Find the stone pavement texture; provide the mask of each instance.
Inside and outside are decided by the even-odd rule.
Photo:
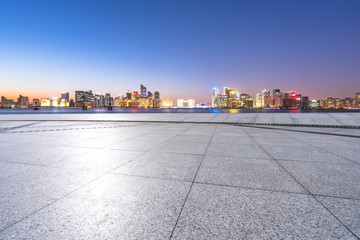
[[[218,124],[170,123],[106,122],[73,121],[76,117],[87,120],[91,119],[126,118],[119,114],[98,115],[94,114],[29,114],[0,115],[0,239],[360,239],[360,129],[263,126],[239,126]],[[229,114],[205,115],[192,115],[193,120],[219,118],[227,119]],[[159,115],[159,118],[174,120],[182,114]],[[129,118],[146,119],[146,114],[125,115]],[[348,118],[338,115],[336,120]],[[302,119],[294,114],[291,119]],[[55,121],[57,117],[63,121]]]
[[[79,113],[67,114],[41,114],[40,112],[37,114],[0,114],[0,120],[66,120],[112,120],[125,121],[129,120],[134,121],[160,121],[193,122],[220,122],[243,123],[252,123],[295,124],[331,125],[336,125],[340,126],[345,125],[356,126],[360,126],[360,112],[350,112],[325,112],[303,113],[170,113],[119,113],[96,113],[98,114],[89,113],[77,114]]]

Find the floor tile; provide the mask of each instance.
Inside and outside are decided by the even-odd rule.
[[[312,196],[299,194],[279,193],[274,192],[205,185],[199,184],[195,184],[185,205],[174,233],[174,239],[222,239],[332,239],[356,239],[348,230],[319,203]]]
[[[239,158],[215,156],[206,156],[202,163],[201,167],[197,176],[196,182],[219,184],[242,187],[280,191],[306,193],[306,191],[285,171],[276,163],[272,160],[254,159]]]

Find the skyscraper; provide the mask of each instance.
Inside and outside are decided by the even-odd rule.
[[[87,91],[75,91],[75,105],[78,107],[94,107],[95,105],[95,101],[94,96],[91,90]]]
[[[27,108],[29,105],[29,100],[27,96],[25,96],[19,95],[18,102],[17,101],[18,107],[23,108]]]
[[[215,100],[217,97],[219,93],[219,89],[215,87],[212,89],[212,96],[211,103],[211,107],[214,107],[215,105]]]
[[[152,92],[148,91],[147,98],[148,96],[149,102],[149,107],[154,107],[153,94]]]
[[[75,101],[78,102],[85,101],[85,96],[84,91],[75,91]]]
[[[274,89],[273,92],[273,106],[277,108],[279,108],[283,106],[283,101],[282,92],[281,94],[280,89]]]
[[[258,108],[262,107],[262,94],[261,93],[257,93],[256,95],[255,102],[255,106]]]
[[[157,91],[155,91],[154,94],[154,107],[156,108],[160,108],[161,103],[160,98],[160,93]]]
[[[95,107],[103,107],[105,106],[104,95],[102,94],[95,94],[95,98],[94,96],[95,102]]]
[[[148,96],[149,100],[152,100],[153,98],[153,93],[149,91],[148,90],[147,98]]]
[[[301,106],[301,101],[302,95],[300,94],[296,94],[295,92],[291,91],[284,94],[283,103],[283,107],[286,108],[300,108]]]
[[[146,97],[147,93],[147,91],[146,87],[141,84],[140,87],[140,96],[142,97]]]
[[[262,92],[262,96],[261,103],[262,107],[266,108],[269,107],[270,107],[271,103],[270,89],[264,89]]]
[[[126,94],[126,98],[130,100],[132,97],[132,91],[128,90],[128,92]]]
[[[69,93],[67,92],[62,92],[61,95],[61,100],[65,102],[69,102]]]
[[[94,103],[94,93],[93,95],[92,90],[90,90],[86,92],[85,91],[86,101]]]
[[[305,96],[304,95],[301,99],[301,107],[306,109],[309,108],[310,104],[309,97]]]
[[[108,93],[105,94],[104,103],[105,107],[108,107],[112,105],[111,97],[112,96]]]

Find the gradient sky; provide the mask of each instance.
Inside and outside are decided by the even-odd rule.
[[[91,89],[99,93],[109,92],[113,95],[125,94],[127,90],[138,90],[141,82],[151,91],[159,90],[162,98],[194,98],[199,102],[209,102],[212,87],[232,87],[243,93],[254,95],[265,88],[279,88],[283,91],[293,90],[311,98],[340,97],[353,97],[355,92],[360,92],[360,0],[286,0],[282,1],[238,0],[130,0],[126,1],[118,0],[43,0],[0,0],[0,94],[14,99],[19,93],[35,98],[59,96],[61,91],[69,91],[72,97],[75,90]]]

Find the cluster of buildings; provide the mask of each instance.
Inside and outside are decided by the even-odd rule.
[[[145,86],[140,85],[140,93],[137,91],[128,91],[125,96],[123,95],[113,98],[109,93],[103,94],[95,94],[91,91],[75,91],[75,107],[90,107],[94,108],[109,107],[122,107],[145,108],[159,108],[161,105],[160,94],[157,90],[153,93],[147,90]]]
[[[7,99],[6,97],[2,96],[1,98],[0,107],[3,108],[12,108],[16,107],[21,108],[28,108],[29,106],[29,101],[28,97],[27,97],[20,95],[16,102],[12,99]]]
[[[147,90],[147,88],[141,84],[140,87],[140,92],[136,91],[128,91],[125,95],[121,95],[114,98],[110,93],[103,94],[93,93],[92,90],[86,91],[75,91],[75,100],[70,99],[68,91],[61,93],[61,97],[46,98],[40,99],[33,99],[32,105],[29,102],[29,98],[20,95],[17,102],[2,96],[0,106],[2,108],[27,108],[31,107],[35,108],[44,107],[63,107],[96,108],[126,107],[133,108],[161,108],[159,107],[171,108],[175,107],[180,108],[196,108],[197,106],[194,99],[177,99],[176,107],[171,99],[161,100],[160,98],[160,94],[157,90],[153,93]]]
[[[65,93],[61,93],[61,97],[60,98],[56,97],[50,98],[37,99],[33,99],[32,104],[30,104],[28,96],[24,96],[20,95],[16,103],[13,99],[8,99],[2,95],[1,99],[0,108],[19,108],[40,107],[71,107],[71,105],[75,106],[72,99],[71,101],[69,98],[69,93],[67,92],[63,92]]]
[[[211,107],[214,108],[280,108],[284,109],[295,108],[300,108],[304,109],[313,108],[332,109],[349,108],[360,108],[360,93],[356,93],[354,98],[347,98],[343,99],[337,98],[328,98],[325,100],[310,100],[308,96],[301,96],[303,95],[292,91],[286,92],[281,92],[280,89],[273,89],[272,92],[268,89],[264,89],[261,93],[257,93],[255,97],[248,94],[242,93],[228,87],[224,87],[222,93],[219,93],[219,88],[213,88],[211,98]]]
[[[32,107],[70,107],[71,105],[74,106],[74,104],[73,100],[70,100],[68,92],[65,92],[61,93],[61,98],[56,97],[50,98],[44,98],[39,101],[39,99],[33,99]]]
[[[147,91],[146,86],[140,85],[140,92],[136,91],[128,91],[124,97],[123,95],[113,98],[109,93],[103,94],[94,94],[91,90],[87,91],[75,91],[75,101],[69,97],[69,93],[65,92],[61,93],[61,97],[46,98],[40,99],[33,99],[32,105],[29,102],[29,98],[24,96],[20,95],[17,102],[13,100],[8,99],[2,95],[0,106],[2,108],[27,108],[32,107],[36,108],[41,107],[78,107],[89,108],[116,107],[153,108],[157,108],[161,107],[160,93],[157,91],[153,92]]]
[[[0,108],[27,108],[31,106],[29,102],[29,98],[26,96],[19,95],[19,98],[17,98],[17,101],[12,100],[14,99],[9,99],[3,96],[1,96]],[[38,98],[37,100],[36,98],[37,102],[39,102]]]
[[[29,97],[20,95],[17,101],[1,96],[0,108],[27,108],[31,107],[35,108],[44,107],[70,107],[93,108],[106,108],[119,107],[142,108],[158,108],[162,107],[169,108],[175,107],[180,108],[198,108],[209,107],[203,104],[196,105],[194,99],[177,99],[176,106],[172,101],[168,99],[161,101],[158,90],[153,93],[147,90],[147,88],[141,84],[140,87],[140,92],[136,91],[128,91],[125,95],[121,95],[114,98],[109,93],[103,94],[93,93],[91,90],[87,91],[75,91],[75,100],[69,98],[69,92],[63,92],[60,97],[37,99],[33,99],[32,104],[29,103]],[[324,100],[311,100],[306,96],[292,91],[282,92],[278,89],[265,89],[261,92],[256,94],[256,96],[251,96],[245,93],[241,93],[228,87],[224,87],[221,94],[218,88],[212,88],[211,103],[207,103],[213,108],[276,108],[287,109],[298,108],[307,109],[311,108],[326,109],[360,108],[360,93],[356,93],[354,98],[345,98],[343,99],[330,97]]]

